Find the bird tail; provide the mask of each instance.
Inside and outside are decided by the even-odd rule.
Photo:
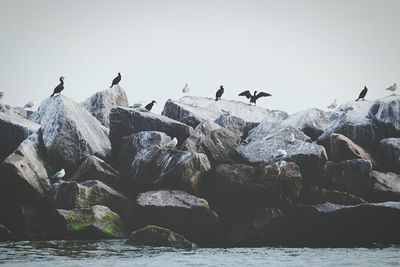
[[[359,101],[360,98],[358,98],[354,101]]]
[[[216,97],[215,101],[218,101],[218,97]]]
[[[54,93],[49,97],[53,97],[55,93]]]

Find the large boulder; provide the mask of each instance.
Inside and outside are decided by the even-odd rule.
[[[314,205],[329,202],[334,204],[345,205],[355,205],[365,203],[367,202],[361,198],[348,193],[335,190],[331,190],[316,186],[314,186],[303,192],[302,193],[301,203],[304,204]]]
[[[201,246],[213,244],[218,240],[217,232],[218,216],[210,208],[207,201],[189,194],[182,191],[165,191],[151,191],[139,194],[132,209],[131,226],[137,229],[149,225],[154,225],[167,228],[184,236],[190,240]]]
[[[331,123],[332,121],[336,119],[338,115],[337,113],[327,112],[315,108],[311,108],[291,115],[287,117],[282,116],[272,117],[268,116],[253,130],[251,132],[248,139],[249,141],[255,139],[261,139],[268,135],[274,132],[277,132],[288,127],[292,127],[298,129],[302,131],[313,140],[319,137]]]
[[[310,183],[312,179],[319,176],[322,171],[326,161],[327,157],[324,147],[313,143],[307,142],[309,138],[296,128],[288,127],[281,131],[273,134],[262,139],[256,139],[245,145],[239,146],[236,150],[245,162],[258,165],[269,164],[282,160],[296,163],[300,168],[305,183]]]
[[[137,246],[165,247],[171,247],[179,249],[192,249],[197,248],[197,245],[189,241],[181,235],[174,232],[168,229],[152,225],[150,225],[133,232],[132,232],[129,238],[126,242],[127,244]]]
[[[373,181],[373,187],[369,197],[370,201],[378,202],[393,201],[400,201],[400,175],[391,172],[385,173],[374,171],[371,172],[371,177]]]
[[[129,172],[129,181],[133,184],[132,193],[142,192],[157,189],[169,189],[182,190],[192,193],[199,191],[197,189],[199,182],[204,174],[211,169],[210,163],[204,154],[187,152],[173,149],[161,148],[156,146],[152,146],[139,151],[131,165]]]
[[[241,141],[241,138],[230,131],[224,128],[214,126],[214,123],[208,122],[203,122],[198,126],[194,132],[185,142],[182,147],[182,149],[194,152],[202,153],[206,154],[212,165],[220,163],[234,162],[237,157],[237,153],[235,150],[239,145]]]
[[[0,242],[6,241],[10,241],[15,239],[15,237],[12,233],[7,227],[0,223]]]
[[[116,107],[111,110],[110,117],[110,138],[112,145],[113,156],[117,157],[119,153],[122,138],[137,132],[146,131],[158,131],[163,132],[172,137],[177,137],[179,144],[183,143],[193,130],[190,126],[180,122],[161,115],[158,115],[151,112],[143,112],[130,108]]]
[[[122,138],[119,153],[117,160],[117,164],[120,171],[125,175],[128,173],[132,163],[136,155],[140,150],[153,146],[165,147],[172,140],[169,136],[162,132],[152,131],[141,131],[133,134]]]
[[[379,154],[381,157],[384,164],[388,169],[398,173],[400,173],[400,138],[388,138],[380,141],[378,148],[379,148]]]
[[[91,113],[95,118],[101,122],[101,124],[108,128],[109,126],[109,115],[112,108],[117,106],[128,107],[129,105],[127,96],[124,90],[118,85],[112,87],[112,88],[97,92],[82,102],[81,105]]]
[[[369,110],[369,115],[375,122],[381,126],[384,131],[386,137],[399,137],[400,133],[400,95],[391,95],[375,101]]]
[[[106,206],[123,217],[126,217],[128,213],[130,202],[128,198],[100,181],[94,180],[79,183],[72,181],[55,183],[52,188],[53,192],[55,205],[59,209],[76,209],[89,208],[92,206],[99,205]]]
[[[95,156],[89,156],[80,166],[75,172],[69,179],[73,181],[82,182],[90,180],[98,180],[110,186],[116,186],[120,184],[120,180],[119,172],[112,167],[101,159]]]
[[[266,166],[255,167],[242,164],[221,164],[216,166],[207,176],[202,186],[202,193],[210,202],[219,214],[226,213],[238,213],[239,210],[262,209],[266,207],[284,207],[295,203],[299,197],[302,189],[302,179],[299,168],[295,163],[291,162],[280,161]]]
[[[214,121],[216,123],[232,132],[236,135],[241,137],[244,139],[246,138],[250,130],[251,130],[256,127],[259,124],[255,122],[247,122],[240,118],[230,115],[222,115]]]
[[[87,157],[94,154],[102,158],[109,156],[111,149],[111,145],[108,136],[108,130],[97,121],[90,113],[77,103],[70,99],[64,96],[57,96],[45,99],[39,107],[37,112],[32,115],[31,119],[36,122],[42,124],[43,142],[48,154],[56,165],[71,171],[75,170]]]
[[[41,126],[22,117],[15,113],[5,109],[5,112],[0,112],[0,163],[8,156],[30,135],[38,131]]]
[[[162,114],[173,119],[183,122],[195,128],[197,125],[205,120],[214,121],[222,115],[227,112],[231,115],[240,118],[247,122],[259,122],[265,118],[271,111],[263,108],[243,103],[238,101],[226,100],[215,101],[215,99],[201,97],[185,96],[178,101],[168,100],[166,103]]]
[[[376,146],[378,141],[384,137],[383,133],[379,125],[375,121],[371,119],[368,112],[373,102],[365,101],[359,101],[357,102],[353,101],[350,103],[345,104],[339,108],[342,112],[339,118],[332,123],[317,140],[318,144],[323,145],[329,152],[330,146],[331,134],[338,133],[347,137],[355,143],[363,147],[370,149],[374,149]]]
[[[64,218],[67,229],[65,239],[94,240],[119,238],[123,238],[123,222],[119,215],[104,206],[97,205],[92,207],[79,209],[67,210],[58,209],[58,213]]]

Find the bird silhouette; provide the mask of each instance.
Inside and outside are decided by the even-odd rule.
[[[253,103],[256,105],[256,101],[261,97],[273,96],[271,94],[264,92],[259,92],[257,95],[257,91],[254,91],[254,94],[252,95],[249,90],[247,90],[240,93],[239,96],[244,96],[248,99],[250,99],[250,104]]]
[[[110,87],[111,89],[114,85],[118,85],[121,80],[121,75],[122,74],[118,73],[117,77],[114,78],[112,82],[112,85]]]
[[[54,89],[53,94],[49,97],[53,97],[56,94],[60,95],[60,93],[64,88],[64,77],[62,76],[58,79],[60,80],[60,84],[57,85]]]
[[[365,86],[364,88],[359,95],[359,96],[355,101],[361,100],[359,99],[366,100],[364,99],[368,91],[367,87]]]
[[[153,101],[146,105],[145,108],[147,111],[150,111],[155,103],[157,102],[153,100]]]
[[[215,101],[219,100],[223,94],[224,93],[224,89],[223,85],[221,85],[219,91],[218,89],[216,93],[216,97]]]
[[[188,93],[190,90],[189,86],[185,83],[185,85],[183,89],[182,90],[183,93]]]

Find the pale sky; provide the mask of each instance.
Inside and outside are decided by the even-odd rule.
[[[0,91],[6,92],[3,102],[19,107],[32,99],[36,104],[51,94],[61,75],[66,76],[63,94],[79,102],[98,91],[108,88],[119,71],[122,75],[121,87],[126,90],[130,103],[141,101],[148,102],[154,99],[159,103],[156,111],[160,111],[168,98],[179,99],[184,84],[188,83],[191,89],[190,95],[213,97],[220,84],[226,88],[223,98],[248,101],[236,95],[243,90],[264,90],[274,96],[258,101],[259,106],[287,111],[291,113],[311,107],[326,108],[336,97],[339,102],[355,99],[365,85],[370,89],[366,99],[379,98],[389,94],[384,88],[400,80],[400,0],[278,0],[274,1],[250,0],[236,1],[181,0],[105,1],[101,0],[85,1],[61,0],[0,0]]]

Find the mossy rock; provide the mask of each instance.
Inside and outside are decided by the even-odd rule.
[[[193,249],[199,247],[193,243],[188,240],[183,236],[172,231],[168,229],[152,225],[149,225],[136,231],[132,232],[128,240],[127,239],[127,244],[139,246],[165,247],[170,247],[184,249]]]
[[[86,209],[64,210],[57,210],[64,218],[67,224],[67,229],[69,234],[68,238],[89,240],[121,238],[123,237],[122,221],[119,215],[113,212],[108,207],[97,205]]]

